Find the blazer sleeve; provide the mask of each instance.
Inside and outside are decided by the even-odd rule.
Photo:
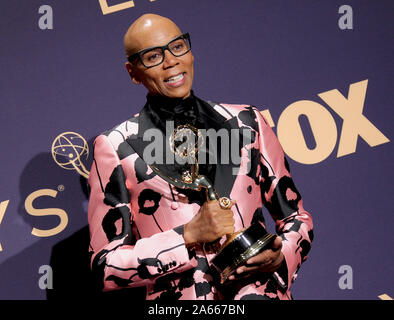
[[[157,278],[170,272],[179,273],[191,268],[195,265],[190,258],[183,237],[183,226],[155,234],[148,238],[136,239],[134,218],[130,203],[132,188],[127,181],[118,155],[108,137],[100,134],[94,141],[94,154],[88,182],[90,189],[88,212],[88,219],[90,235],[90,245],[91,267],[95,281],[101,290],[108,291],[128,287],[134,287],[154,284]]]
[[[282,252],[285,258],[285,262],[277,272],[285,282],[285,286],[288,290],[292,283],[296,278],[297,273],[302,263],[306,260],[313,238],[313,221],[311,215],[303,208],[303,200],[294,183],[290,175],[290,170],[289,165],[285,157],[283,149],[277,137],[262,114],[256,108],[255,110],[259,131],[258,135],[260,150],[260,185],[263,203],[276,223],[276,232],[282,238],[283,242]]]

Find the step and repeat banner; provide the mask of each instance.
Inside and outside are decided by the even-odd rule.
[[[170,18],[191,36],[195,74],[193,89],[198,97],[216,102],[253,105],[263,112],[280,141],[286,154],[294,181],[303,198],[304,207],[314,218],[314,240],[307,261],[302,265],[292,289],[294,299],[389,299],[394,297],[393,246],[394,215],[392,202],[393,124],[393,1],[315,1],[161,0],[14,1],[6,0],[0,3],[0,71],[0,131],[1,135],[0,182],[0,299],[58,299],[97,296],[89,271],[89,235],[87,221],[88,194],[87,179],[92,161],[92,142],[96,136],[129,118],[144,106],[146,89],[131,82],[125,67],[123,36],[131,23],[144,13],[155,13]],[[143,297],[142,290],[134,289],[127,292],[135,298]],[[263,207],[267,222],[271,217]],[[267,226],[274,231],[271,221]]]

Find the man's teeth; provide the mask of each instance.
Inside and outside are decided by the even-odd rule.
[[[166,81],[166,82],[171,83],[179,81],[183,78],[183,74],[184,73],[180,74],[171,78],[167,80]]]

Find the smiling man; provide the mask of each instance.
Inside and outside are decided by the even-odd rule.
[[[89,176],[90,196],[88,215],[91,239],[90,247],[92,272],[103,291],[145,286],[147,299],[291,299],[290,287],[302,262],[306,259],[313,237],[311,216],[303,207],[303,201],[292,180],[289,167],[279,142],[265,119],[255,107],[248,105],[236,105],[208,102],[196,97],[192,89],[194,56],[191,51],[190,35],[181,31],[176,24],[167,18],[147,13],[137,19],[129,28],[123,39],[127,58],[126,68],[133,82],[144,86],[148,91],[146,103],[140,113],[98,136],[94,144],[94,159]],[[143,135],[152,129],[162,134],[161,143],[168,149],[168,134],[167,125],[170,121],[175,128],[179,125],[189,125],[202,130],[224,131],[231,137],[234,130],[251,132],[251,140],[236,140],[237,150],[241,156],[240,163],[226,163],[223,152],[219,152],[215,162],[199,164],[199,173],[208,178],[219,195],[232,200],[225,204],[220,200],[208,200],[205,191],[179,188],[166,181],[152,170],[143,155],[148,145]],[[219,240],[222,245],[226,235],[246,228],[254,223],[265,224],[262,207],[267,209],[276,224],[277,236],[269,249],[251,258],[234,273],[224,284],[220,283],[220,275],[211,262],[217,252],[214,245],[205,246]],[[180,178],[189,164],[164,162],[156,165],[167,177]],[[218,147],[223,147],[232,142],[221,140]],[[205,143],[211,146],[211,141]]]

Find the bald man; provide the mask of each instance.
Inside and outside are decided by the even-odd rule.
[[[127,58],[126,68],[133,83],[147,88],[147,100],[140,113],[98,136],[94,143],[94,159],[89,176],[90,196],[88,215],[91,239],[90,245],[91,267],[96,280],[103,291],[146,286],[146,299],[204,299],[291,299],[290,287],[302,262],[306,259],[313,237],[313,225],[311,216],[303,207],[302,199],[290,175],[289,167],[279,142],[266,120],[255,107],[248,105],[235,105],[209,102],[196,97],[192,89],[194,60],[189,33],[183,33],[175,23],[167,18],[152,14],[146,14],[137,19],[129,28],[124,37],[124,45]],[[167,161],[164,150],[168,150],[169,129],[186,124],[204,130],[225,131],[229,138],[234,130],[251,132],[251,141],[236,141],[240,162],[228,164],[223,153],[216,154],[215,163],[200,163],[198,172],[210,180],[219,195],[231,199],[230,205],[225,207],[217,200],[208,200],[205,191],[177,188],[152,171],[145,152],[151,146],[145,137],[148,132],[162,133],[162,161],[155,159],[154,165],[167,176],[180,179],[188,164]],[[226,235],[248,227],[253,223],[265,224],[262,209],[263,204],[275,222],[278,235],[271,248],[251,258],[232,275],[224,284],[220,284],[220,275],[211,263],[216,253],[215,248],[202,245],[219,240],[222,245]],[[220,141],[215,147],[229,150],[229,143]],[[216,150],[207,148],[207,155]],[[211,141],[206,144],[212,147]]]

